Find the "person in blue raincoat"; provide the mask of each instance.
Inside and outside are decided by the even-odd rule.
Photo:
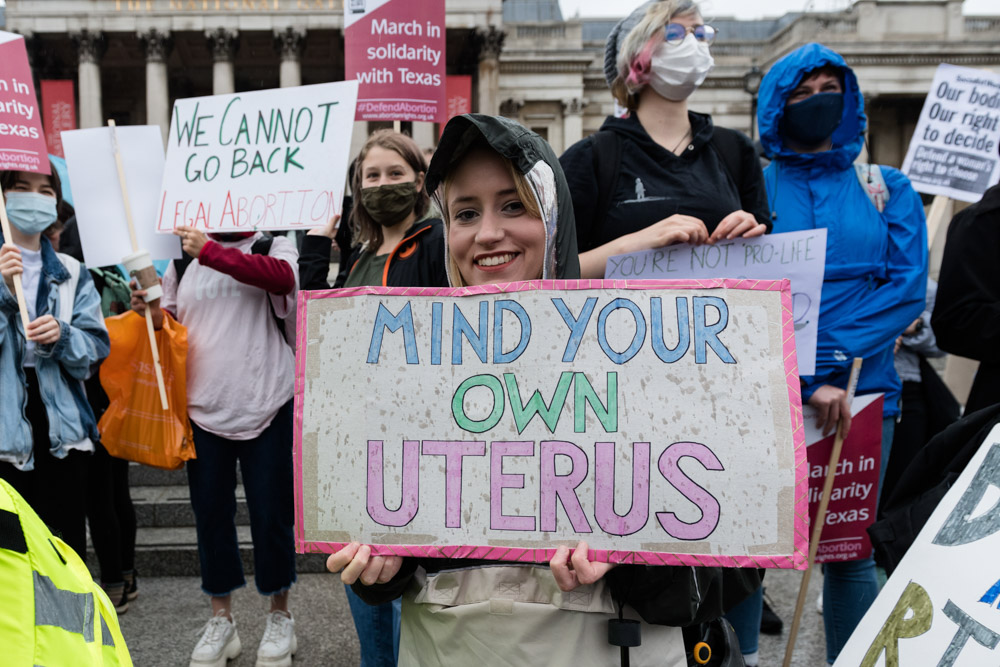
[[[820,311],[815,375],[802,377],[802,400],[817,408],[824,433],[832,432],[841,419],[850,427],[850,409],[845,396],[852,360],[860,356],[863,360],[857,394],[884,393],[881,475],[885,470],[895,419],[900,411],[901,382],[894,369],[894,341],[920,314],[924,306],[927,272],[926,222],[920,198],[900,170],[884,166],[853,165],[863,146],[866,123],[863,97],[854,74],[840,54],[813,42],[793,51],[774,64],[763,80],[759,91],[758,122],[762,144],[773,160],[764,173],[776,234],[825,227],[828,233],[825,271]],[[880,589],[871,558],[859,561],[826,564],[823,599],[828,662],[832,663]]]

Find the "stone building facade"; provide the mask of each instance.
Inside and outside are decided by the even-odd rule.
[[[4,29],[25,34],[37,78],[76,80],[80,127],[93,127],[113,118],[120,124],[159,123],[166,134],[172,101],[178,98],[342,80],[344,75],[343,0],[7,0]],[[937,65],[942,62],[1000,71],[1000,17],[964,17],[961,0],[860,0],[840,12],[791,14],[767,20],[708,19],[720,32],[712,49],[717,68],[691,99],[692,109],[711,113],[717,123],[752,133],[755,72],[763,71],[784,54],[809,41],[820,41],[843,53],[858,75],[867,100],[870,123],[870,144],[875,161],[899,165]],[[614,19],[564,19],[555,0],[447,0],[447,73],[473,76],[473,110],[512,117],[544,135],[558,152],[598,129],[614,106],[603,75],[603,45]],[[423,147],[434,146],[438,129],[431,123],[413,123],[409,130]],[[355,146],[379,123],[358,123],[354,135]]]

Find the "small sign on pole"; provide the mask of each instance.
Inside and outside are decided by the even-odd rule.
[[[902,169],[917,191],[975,203],[989,187],[1000,181],[1000,158],[997,153],[1000,142],[1000,74],[982,70],[943,64],[937,70],[903,163]]]
[[[445,0],[352,0],[344,3],[345,78],[358,80],[359,90],[356,121],[414,121],[443,122],[445,118],[446,41],[445,30]]]
[[[51,173],[47,150],[24,39],[21,35],[0,31],[0,125],[7,130],[0,134],[0,171],[13,170],[47,174]],[[23,326],[26,331],[29,321],[21,274],[12,277]],[[4,195],[0,191],[0,228],[7,243],[11,241],[11,233]]]

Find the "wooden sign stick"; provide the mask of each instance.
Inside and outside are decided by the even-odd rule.
[[[17,274],[13,276],[13,282],[15,290],[15,294],[18,304],[23,326],[26,332],[29,322],[29,317],[24,294],[21,274]],[[0,224],[5,242],[13,244],[10,225],[5,206],[5,199],[0,191]]]
[[[830,456],[827,473],[815,520],[809,545],[808,566],[803,575],[782,667],[790,667],[791,661],[805,603],[808,587],[822,532],[835,478],[835,474],[846,435],[843,430],[843,419],[838,424],[837,433]],[[849,410],[855,394],[862,363],[862,358],[854,358],[848,384],[847,399]]]
[[[950,198],[943,195],[936,195],[934,198],[926,220],[927,225],[928,247],[931,247],[937,234],[938,229],[945,220],[946,214],[949,208]]]
[[[133,252],[139,252],[138,242],[133,221],[124,170],[116,134],[116,125],[114,119],[109,119],[107,123],[111,130],[113,150],[120,184],[130,238]],[[154,366],[161,402],[161,406],[164,411],[168,410],[169,406],[154,327],[149,306],[145,310],[145,317],[152,353]]]

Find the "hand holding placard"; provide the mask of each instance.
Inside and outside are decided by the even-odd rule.
[[[29,323],[29,318],[23,289],[21,273],[19,272],[10,276],[14,294],[17,300],[23,326],[26,331]],[[4,238],[9,242],[12,237],[9,220],[7,216],[5,200],[1,191],[0,194],[0,224]]]
[[[145,300],[149,302],[160,298],[162,291],[156,278],[155,270],[149,271],[152,267],[152,261],[148,252],[139,250],[128,194],[128,190],[116,133],[116,125],[114,119],[108,119],[108,125],[111,129],[111,135],[114,154],[122,195],[133,253],[123,259],[131,274],[139,280],[140,287],[146,290]],[[146,308],[145,316],[162,408],[165,412],[169,407],[152,317],[150,309]]]

